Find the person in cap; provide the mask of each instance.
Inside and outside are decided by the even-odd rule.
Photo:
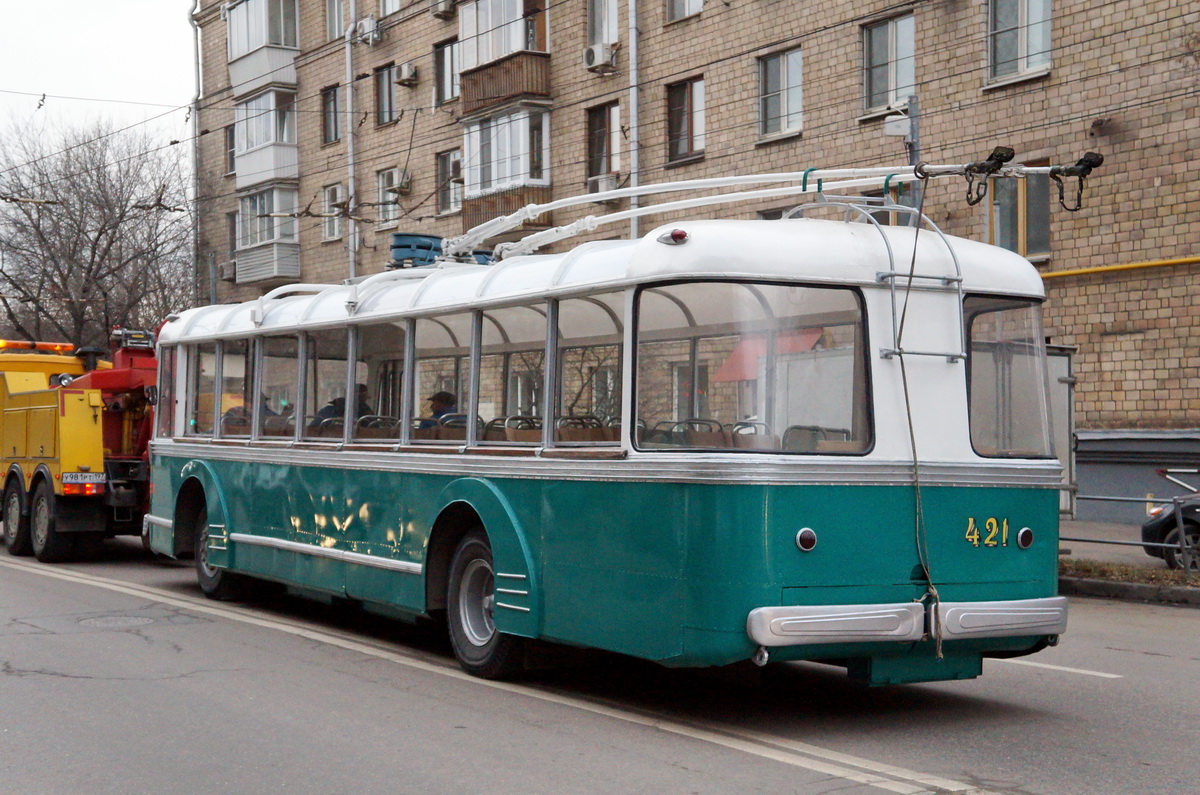
[[[429,428],[436,427],[439,420],[448,415],[456,413],[456,399],[452,393],[440,390],[427,399],[431,408],[429,418],[421,421],[420,428]]]

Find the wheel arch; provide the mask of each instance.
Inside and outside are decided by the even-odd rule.
[[[474,526],[481,525],[488,537],[492,553],[496,587],[511,593],[497,593],[496,626],[501,632],[524,637],[536,637],[540,631],[541,617],[539,580],[525,531],[507,499],[491,482],[476,478],[462,478],[449,483],[440,494],[437,503],[441,507],[431,529],[425,564],[426,610],[436,610],[445,608],[450,561],[460,540]]]
[[[176,493],[172,521],[175,553],[177,557],[195,553],[193,533],[195,519],[202,506],[207,509],[208,524],[225,526],[227,513],[224,493],[214,472],[206,463],[193,460],[183,466],[179,475],[180,484]]]

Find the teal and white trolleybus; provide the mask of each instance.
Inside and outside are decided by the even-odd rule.
[[[445,616],[455,654],[466,671],[495,678],[519,670],[529,638],[604,649],[678,667],[803,660],[832,662],[875,684],[976,677],[984,658],[1028,655],[1056,642],[1066,625],[1067,604],[1056,592],[1059,466],[1051,451],[1039,275],[1026,260],[1002,249],[943,234],[931,225],[887,225],[908,207],[830,196],[831,189],[914,180],[915,175],[863,170],[762,176],[724,181],[791,183],[732,195],[740,199],[825,191],[779,220],[684,220],[632,240],[589,242],[557,255],[527,253],[563,229],[506,248],[493,265],[453,261],[376,275],[354,285],[291,285],[244,304],[200,307],[171,318],[159,335],[159,421],[152,449],[154,492],[145,530],[154,551],[194,558],[204,593],[227,599],[250,577],[357,601],[368,609],[402,617]],[[995,166],[979,180],[1019,177],[1035,169]],[[692,197],[652,208],[661,213],[715,201]],[[446,245],[449,254],[478,245],[470,235]],[[837,211],[834,219],[807,217],[813,206]]]

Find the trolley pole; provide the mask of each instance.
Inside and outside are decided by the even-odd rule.
[[[908,98],[909,133],[905,141],[909,156],[909,164],[915,167],[920,161],[920,145],[919,126],[920,120],[918,96],[912,93]],[[912,183],[911,206],[916,207],[921,207],[921,192],[923,188],[922,181],[918,180]],[[919,216],[914,215],[912,222],[914,226],[920,223]]]

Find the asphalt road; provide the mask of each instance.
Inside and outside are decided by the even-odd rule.
[[[980,680],[874,689],[849,681],[839,669],[805,664],[683,673],[606,654],[563,652],[551,656],[551,667],[514,684],[487,683],[461,674],[438,633],[279,595],[240,605],[209,602],[200,595],[187,565],[148,559],[132,541],[110,542],[103,562],[52,567],[0,554],[0,792],[461,792],[582,793],[861,792],[1162,793],[1200,790],[1194,764],[1200,701],[1195,697],[1200,648],[1200,610],[1088,600],[1073,600],[1070,629],[1059,647],[1019,661],[987,661]]]

